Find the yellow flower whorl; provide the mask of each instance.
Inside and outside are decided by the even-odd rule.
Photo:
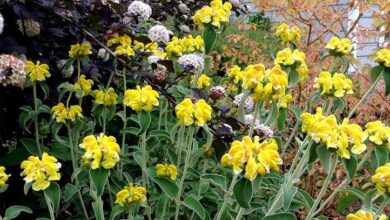
[[[145,202],[146,200],[146,189],[145,187],[133,185],[133,183],[129,183],[129,185],[125,186],[122,190],[117,193],[116,196],[115,204],[117,204],[123,207],[123,206],[127,206],[141,202]]]
[[[175,107],[176,116],[178,117],[180,124],[188,126],[193,125],[201,127],[204,126],[207,121],[211,120],[212,112],[212,108],[208,105],[204,99],[202,99],[198,100],[194,105],[191,100],[192,99],[186,98],[184,100]]]
[[[159,105],[159,94],[157,91],[153,90],[151,86],[149,85],[148,85],[144,87],[137,86],[136,89],[126,90],[125,95],[124,101],[123,101],[125,105],[130,107],[135,111],[139,112],[140,111],[145,111],[149,112],[152,111],[153,107]]]
[[[30,82],[35,83],[33,82],[39,81],[43,81],[51,76],[51,74],[49,71],[49,66],[46,64],[40,64],[40,61],[36,61],[36,64],[35,64],[31,61],[26,61],[25,66],[26,72],[29,78]]]

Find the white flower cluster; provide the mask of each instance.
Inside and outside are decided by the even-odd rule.
[[[177,62],[185,71],[192,73],[203,71],[204,67],[204,61],[203,57],[197,54],[185,54],[179,58]]]
[[[2,34],[4,27],[4,19],[1,13],[0,14],[0,34]]]
[[[148,36],[154,41],[160,43],[165,43],[169,42],[170,38],[170,34],[174,34],[164,26],[162,25],[156,25],[152,27],[151,27],[148,32]]]
[[[232,5],[232,6],[236,7],[240,6],[240,1],[238,0],[229,0],[229,1]]]
[[[108,51],[104,48],[100,48],[98,52],[98,55],[97,56],[104,61],[108,61],[110,57],[110,55]]]
[[[188,13],[190,10],[186,4],[182,3],[181,2],[178,6],[179,9],[181,13]]]
[[[254,116],[252,114],[248,114],[246,115],[245,116],[245,123],[247,126],[251,126],[252,123],[254,119]],[[260,122],[258,118],[256,118],[255,125],[256,128],[256,125],[260,125]]]
[[[252,97],[248,97],[245,101],[244,105],[244,109],[245,113],[249,113],[253,111],[254,103]],[[235,96],[234,99],[233,103],[235,106],[239,106],[242,100],[244,93],[242,93],[240,94]]]
[[[215,86],[210,89],[210,94],[211,98],[213,98],[215,100],[221,99],[227,96],[227,93],[224,87],[219,85],[217,86]]]
[[[0,54],[0,83],[4,86],[11,85],[15,86],[22,87],[26,79],[25,64],[23,60],[18,58],[15,56],[6,54],[2,54],[1,56]]]
[[[147,60],[149,64],[150,65],[151,65],[158,62],[158,61],[162,60],[162,58],[156,55],[152,55],[148,57]]]
[[[129,6],[127,12],[128,15],[131,16],[135,17],[140,21],[147,21],[150,17],[152,15],[152,11],[151,7],[147,4],[146,4],[141,1],[133,1]]]
[[[40,34],[40,23],[30,19],[26,19],[22,20],[23,19],[18,19],[17,22],[20,32],[24,34],[28,37],[33,37]]]
[[[74,71],[74,69],[73,65],[68,66],[70,67],[65,68],[65,66],[64,66],[67,60],[63,59],[62,59],[58,61],[57,62],[57,66],[60,70],[63,77],[66,78],[70,78],[72,75]]]

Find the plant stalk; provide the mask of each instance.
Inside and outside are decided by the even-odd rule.
[[[40,142],[39,130],[38,121],[38,106],[37,95],[36,82],[34,82],[32,86],[33,86],[33,91],[34,109],[34,121],[35,137],[35,141],[37,148],[39,156],[43,155],[42,154],[42,152]]]
[[[226,193],[224,199],[224,201],[221,208],[220,209],[217,215],[216,220],[220,220],[227,206],[227,204],[228,200],[232,193],[234,187],[237,181],[237,179],[239,175],[235,175],[234,173],[232,180],[232,181],[227,192]]]
[[[45,195],[47,194],[44,194],[45,200],[49,211],[50,217],[51,220],[55,220],[55,217],[53,208],[49,198]]]

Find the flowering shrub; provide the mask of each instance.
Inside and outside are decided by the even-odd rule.
[[[0,216],[8,220],[18,217],[23,211],[22,218],[81,219],[238,219],[326,219],[324,210],[340,194],[349,193],[354,199],[339,212],[348,219],[387,219],[384,209],[390,202],[390,169],[389,165],[390,129],[387,121],[372,121],[363,125],[354,121],[355,113],[382,80],[385,86],[384,97],[390,93],[390,52],[386,48],[376,53],[370,76],[372,84],[351,110],[346,108],[346,98],[359,91],[348,74],[348,56],[354,48],[348,39],[332,38],[324,48],[323,58],[318,60],[321,71],[312,83],[308,79],[317,75],[307,67],[313,65],[299,47],[304,30],[283,24],[277,27],[274,36],[276,40],[270,48],[270,62],[247,63],[239,59],[228,62],[227,69],[216,70],[211,64],[219,59],[215,56],[216,44],[229,24],[231,14],[238,3],[234,1],[213,0],[205,6],[190,12],[184,9],[183,2],[178,6],[181,11],[192,14],[194,33],[186,34],[175,32],[156,19],[154,3],[143,1],[132,1],[123,5],[106,1],[92,5],[123,13],[112,14],[129,23],[119,28],[110,27],[104,35],[93,34],[81,25],[77,26],[86,39],[73,41],[59,61],[27,54],[25,57],[7,54],[0,55],[0,79],[4,88],[22,87],[31,101],[30,105],[22,106],[18,121],[24,136],[16,142],[21,144],[0,157],[0,191],[2,198]],[[302,185],[319,166],[326,175],[318,192],[312,196]],[[354,183],[354,179],[360,176],[366,162],[370,162],[369,186],[364,189]],[[295,95],[294,90],[304,83],[313,93],[301,103],[294,103]],[[20,193],[35,202],[16,205],[9,201],[10,192]],[[339,178],[339,170],[344,173],[343,181],[331,189],[333,177]],[[104,74],[89,72],[93,65],[103,68]],[[73,21],[63,13],[54,10],[54,15]],[[333,60],[329,68],[322,64],[325,57]],[[35,38],[40,34],[36,31],[23,37]],[[359,199],[359,208],[352,204]],[[71,3],[76,9],[81,3]],[[42,4],[43,9],[50,10],[49,6]]]

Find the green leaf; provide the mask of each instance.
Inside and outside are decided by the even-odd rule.
[[[217,35],[217,34],[214,28],[210,27],[203,31],[203,35],[205,47],[205,53],[206,55],[210,53],[212,50],[216,41]]]
[[[154,137],[158,139],[166,139],[170,140],[170,135],[168,131],[164,130],[152,130],[154,131],[150,131],[148,135],[148,138],[152,138]]]
[[[96,219],[97,220],[103,220],[103,216],[101,216],[100,212],[99,203],[95,202],[92,202],[92,205],[93,209]]]
[[[328,220],[328,218],[322,215],[320,216],[319,216],[313,219],[314,220]]]
[[[25,195],[27,195],[32,185],[31,181],[30,183],[25,183],[24,186],[23,190]]]
[[[352,156],[351,155],[350,159],[344,159],[342,160],[344,165],[345,170],[347,171],[347,175],[350,181],[351,180],[352,180],[356,172],[358,163],[356,158]]]
[[[114,220],[121,214],[125,211],[124,207],[117,205],[113,207],[111,211],[109,219],[112,220]]]
[[[326,173],[329,173],[331,167],[330,166],[331,153],[327,148],[326,146],[321,144],[317,147],[316,151],[321,164],[324,169]]]
[[[383,69],[383,67],[378,65],[379,66],[376,66],[371,69],[370,76],[371,83],[374,83],[380,75]]]
[[[358,192],[352,191],[341,191],[339,195],[339,200],[337,203],[336,210],[341,213],[343,212],[358,200],[360,195],[359,194]]]
[[[377,167],[385,165],[388,160],[389,156],[389,154],[388,150],[386,146],[375,146],[375,156],[377,163]]]
[[[277,121],[278,130],[280,131],[283,130],[285,120],[286,120],[287,113],[286,109],[282,108],[280,109],[279,110],[279,115]]]
[[[64,161],[69,161],[71,160],[71,156],[70,149],[66,144],[63,144],[56,142],[48,144],[50,147],[49,154]]]
[[[283,206],[285,210],[288,210],[294,197],[298,190],[298,188],[296,187],[288,187],[287,189],[286,185],[283,185],[282,189],[283,195]]]
[[[61,193],[60,188],[58,184],[54,182],[51,182],[49,187],[44,190],[45,197],[49,198],[50,201],[53,206],[54,211],[55,213],[58,209],[60,204]]]
[[[302,201],[303,201],[307,209],[311,209],[314,203],[314,201],[312,197],[305,191],[301,189],[298,189],[297,197]]]
[[[361,200],[364,200],[364,193],[361,191],[357,189],[353,188],[346,188],[348,189],[344,189],[339,192],[344,192],[349,194],[353,194],[354,195]]]
[[[279,109],[276,102],[274,101],[272,101],[272,108],[269,115],[268,115],[267,119],[265,123],[266,125],[270,125],[274,123],[276,121],[277,121],[279,114]]]
[[[188,195],[183,202],[183,205],[188,208],[195,212],[201,219],[205,219],[206,217],[206,212],[204,208],[200,202],[194,196],[190,195]]]
[[[129,134],[138,135],[139,133],[139,128],[133,127],[129,127],[124,129],[123,129],[119,132],[122,134]]]
[[[24,138],[20,139],[20,140],[22,144],[25,148],[31,155],[36,155],[34,156],[38,155],[38,151],[35,140],[27,138]]]
[[[65,202],[67,202],[79,191],[81,187],[68,183],[65,186],[64,194],[64,198]]]
[[[372,210],[372,202],[373,198],[375,195],[377,191],[375,188],[373,189],[372,189],[366,192],[364,195],[363,206],[362,204],[363,209],[370,210]]]
[[[383,76],[385,84],[385,96],[389,95],[390,93],[390,68],[385,68],[383,72]]]
[[[4,217],[8,219],[6,220],[10,220],[15,218],[19,216],[21,212],[25,212],[30,214],[33,213],[31,209],[27,207],[18,205],[15,205],[11,206],[6,209]]]
[[[296,69],[291,69],[288,74],[289,75],[288,79],[289,77],[289,83],[288,88],[292,88],[293,87],[298,83],[299,79],[299,74]]]
[[[29,133],[31,133],[29,129],[28,130],[29,126],[27,126],[27,122],[32,121],[32,116],[31,112],[24,111],[22,112],[21,112],[18,119],[19,125],[21,128],[25,130]]]
[[[151,117],[149,112],[148,112],[143,111],[138,113],[138,122],[140,126],[140,129],[139,134],[144,134],[142,133],[146,132],[149,127],[151,123]]]
[[[253,194],[253,191],[252,182],[248,180],[245,178],[242,179],[236,183],[233,190],[236,200],[241,207],[245,208],[249,208],[250,206],[250,202],[252,198]]]
[[[162,216],[165,212],[167,208],[168,200],[167,196],[165,194],[161,194],[157,203],[156,212],[156,217],[159,219],[165,219],[164,216],[166,215]]]
[[[238,107],[238,119],[241,123],[245,123],[245,104],[246,100],[250,97],[251,93],[249,89],[248,91],[246,91],[242,97],[241,101]]]
[[[177,193],[178,195],[179,188],[176,183],[169,179],[161,177],[154,177],[152,180],[165,192],[168,197],[172,199],[176,199]]]
[[[48,85],[44,82],[37,83],[40,85],[40,86],[44,94],[44,100],[46,100],[49,96],[50,92],[49,94],[49,89]]]
[[[109,170],[105,169],[102,167],[101,167],[97,169],[91,169],[90,172],[90,176],[93,183],[95,187],[96,191],[98,197],[102,195],[103,194],[105,185],[108,179],[109,173],[110,173]]]
[[[343,98],[336,98],[334,101],[334,106],[337,108],[334,110],[334,114],[341,114],[346,105],[345,99]]]
[[[202,179],[206,181],[210,181],[213,185],[218,186],[225,190],[226,190],[227,185],[226,187],[227,182],[226,177],[226,176],[215,174],[205,174],[201,176],[201,180]]]
[[[4,155],[1,157],[0,158],[0,164],[4,166],[13,166],[20,165],[21,162],[27,158],[31,154],[23,147],[17,147],[17,148]]]
[[[71,181],[73,182],[78,175],[83,171],[85,170],[83,169],[79,167],[80,168],[76,168],[73,172],[71,176]]]
[[[265,216],[265,217],[261,219],[263,220],[296,220],[296,216],[294,214],[286,212],[281,212],[283,213],[272,214],[274,215]]]
[[[54,136],[55,140],[56,140],[61,143],[64,144],[66,143],[65,140],[58,136],[58,133],[61,128],[63,124],[61,123],[54,122],[51,126],[51,131]]]

